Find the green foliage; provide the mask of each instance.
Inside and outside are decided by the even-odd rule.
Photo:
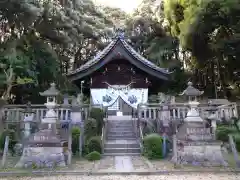
[[[79,142],[80,132],[80,128],[76,127],[73,127],[71,131],[72,131],[72,153],[75,154],[79,151]]]
[[[235,117],[230,120],[233,121],[233,123],[236,128],[239,133],[240,131],[240,126],[239,128],[240,119],[239,119]]]
[[[101,135],[102,131],[101,133],[104,121],[104,115],[105,115],[103,110],[99,108],[92,108],[90,112],[90,117],[96,120],[97,124],[97,134],[100,135]]]
[[[235,142],[237,151],[240,152],[240,133],[237,133],[233,135],[234,141]]]
[[[99,152],[95,151],[94,151],[90,153],[86,156],[86,158],[87,160],[92,161],[100,160],[101,158],[101,154]]]
[[[175,81],[159,90],[173,94],[178,94],[182,89],[186,80],[190,77],[201,89],[205,89],[205,94],[210,97],[218,96],[223,97],[235,97],[240,94],[239,79],[240,63],[236,63],[240,57],[239,45],[240,41],[239,35],[240,23],[239,17],[240,7],[239,0],[209,0],[205,1],[201,0],[144,0],[134,13],[130,15],[117,8],[105,7],[97,7],[91,0],[65,1],[37,1],[26,1],[13,0],[1,2],[0,10],[1,18],[0,22],[2,31],[0,35],[0,96],[4,95],[4,99],[10,99],[10,94],[17,95],[16,99],[27,98],[33,103],[42,103],[38,93],[48,88],[49,83],[55,81],[63,90],[76,91],[62,75],[68,73],[70,69],[75,69],[90,59],[112,39],[114,28],[121,26],[125,28],[125,35],[133,47],[148,59],[160,66],[166,68],[173,72],[173,77]],[[91,117],[97,119],[97,134],[100,134],[101,121],[96,117]],[[6,76],[11,77],[7,82]]]
[[[85,140],[88,140],[90,137],[98,135],[97,134],[97,121],[94,119],[92,118],[90,118],[85,121],[84,130],[85,128],[84,132]]]
[[[11,129],[7,129],[9,130],[4,130],[0,137],[0,147],[2,151],[4,148],[6,136],[9,136],[9,149],[13,156],[14,152],[15,154],[14,149],[14,147],[17,142],[16,135],[16,134],[15,130]]]
[[[145,156],[150,159],[159,159],[163,158],[162,149],[162,141],[163,141],[161,136],[157,134],[152,134],[145,136],[143,140],[144,153],[144,157]]]
[[[219,140],[220,140],[224,142],[228,142],[229,137],[227,136],[230,134],[232,134],[236,132],[236,128],[231,126],[218,126],[216,130],[216,139]]]
[[[92,137],[88,140],[87,145],[88,153],[94,152],[95,151],[99,153],[102,153],[102,149],[101,138],[100,136],[94,136]]]

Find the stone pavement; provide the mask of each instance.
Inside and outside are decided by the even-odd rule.
[[[118,172],[130,172],[134,170],[131,157],[129,156],[115,156],[115,170]]]

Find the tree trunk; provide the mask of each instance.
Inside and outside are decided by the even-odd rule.
[[[219,54],[216,60],[217,61],[217,65],[218,73],[219,80],[221,87],[224,98],[228,99],[227,98],[227,91],[225,83],[224,74],[223,76],[224,70],[221,66],[220,62],[223,62],[223,55],[221,54]]]

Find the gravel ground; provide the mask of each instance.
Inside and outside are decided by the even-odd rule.
[[[3,178],[2,180],[49,180],[80,180],[78,179],[85,180],[128,180],[126,179],[133,180],[180,180],[240,180],[239,175],[227,174],[208,174],[204,173],[204,174],[192,174],[184,175],[169,175],[149,176],[102,176],[67,176],[39,177],[35,177],[15,178]]]

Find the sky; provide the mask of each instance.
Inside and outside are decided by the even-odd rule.
[[[116,7],[121,9],[128,13],[134,12],[132,11],[140,4],[142,0],[92,0],[98,4],[106,5],[112,7]]]

